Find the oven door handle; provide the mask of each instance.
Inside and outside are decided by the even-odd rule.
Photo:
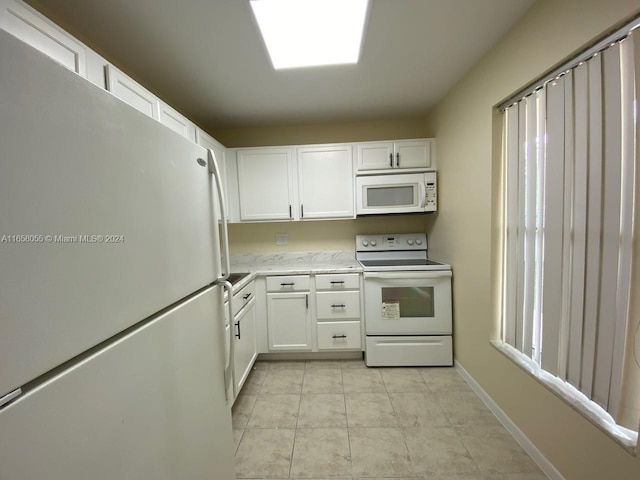
[[[442,271],[420,271],[398,272],[364,272],[364,279],[414,279],[435,278],[452,277],[452,272],[449,270],[444,270]]]

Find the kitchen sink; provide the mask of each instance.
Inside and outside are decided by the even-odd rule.
[[[247,276],[251,274],[247,272],[241,272],[239,273],[231,273],[229,276],[228,281],[233,285],[237,284],[238,283]]]

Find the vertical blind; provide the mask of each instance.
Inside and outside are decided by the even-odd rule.
[[[636,154],[638,129],[636,119],[637,88],[640,84],[640,33],[635,32],[560,75],[504,111],[504,248],[502,340],[535,362],[540,368],[572,385],[611,414],[619,424],[637,432],[640,419],[640,366],[635,355],[638,318],[630,316],[632,282],[639,295],[637,274],[632,268],[634,257],[634,217],[637,213]]]

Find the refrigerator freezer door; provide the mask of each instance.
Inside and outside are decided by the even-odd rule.
[[[219,287],[214,287],[189,300],[118,341],[59,374],[0,411],[0,477],[4,480],[43,479],[56,480],[106,480],[121,479],[188,480],[235,479],[230,409],[225,404],[223,385],[223,317],[219,307]]]
[[[219,275],[213,258],[219,257],[217,215],[212,207],[216,193],[206,163],[206,150],[143,114],[60,65],[0,29],[0,59],[11,68],[0,68],[0,241],[0,397],[76,355],[213,282]]]

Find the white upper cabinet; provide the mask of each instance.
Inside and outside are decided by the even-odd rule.
[[[157,120],[160,120],[160,103],[157,97],[132,79],[111,65],[107,65],[106,70],[106,77],[107,89],[117,97],[148,116]]]
[[[324,146],[302,147],[297,149],[298,184],[299,200],[299,213],[301,219],[342,218],[350,218],[354,217],[352,145],[326,145]]]
[[[176,132],[192,141],[196,142],[196,126],[191,122],[187,118],[165,103],[161,101],[159,103],[159,119],[161,123]]]
[[[239,191],[240,217],[241,221],[288,220],[293,218],[295,203],[292,185],[292,181],[295,177],[293,173],[293,148],[263,148],[261,149],[238,149],[237,154],[237,170]]]
[[[357,165],[358,171],[381,170],[408,169],[435,169],[435,139],[416,139],[414,140],[406,140],[371,142],[358,143],[356,147]]]
[[[357,144],[357,152],[358,170],[372,170],[393,168],[394,162],[394,143],[391,141],[387,141],[383,142],[369,142]]]
[[[15,0],[0,0],[0,27],[26,43],[52,58],[71,70],[87,78],[87,47],[29,6]]]

